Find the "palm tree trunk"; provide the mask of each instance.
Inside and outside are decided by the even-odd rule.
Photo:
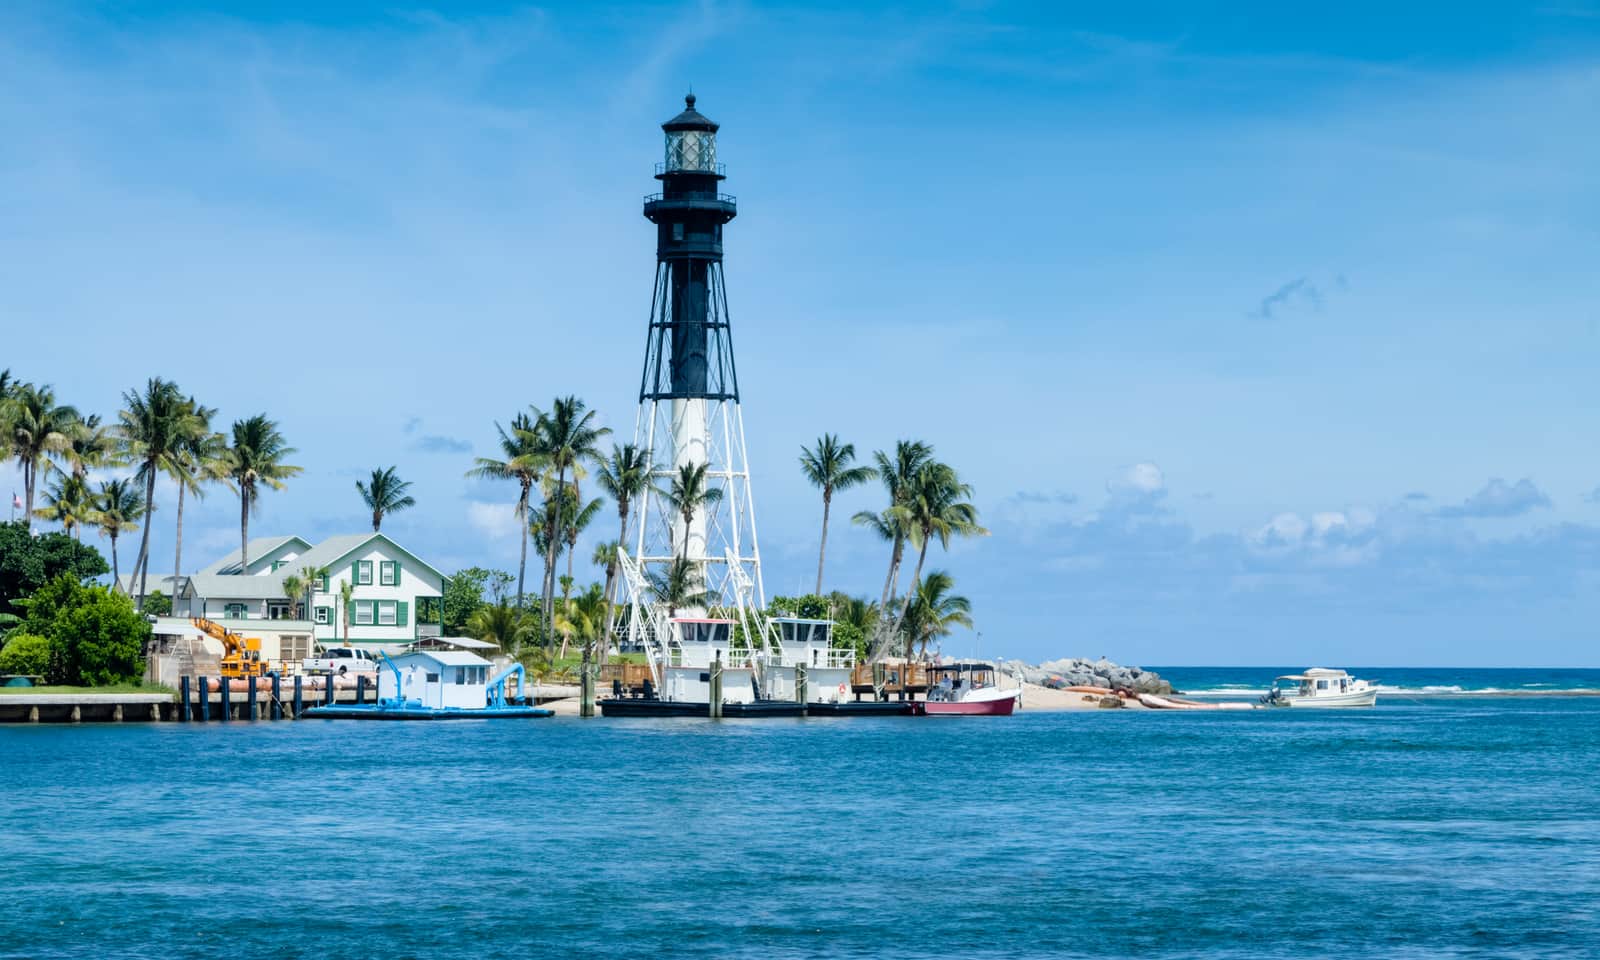
[[[25,530],[31,534],[31,525],[33,517],[34,501],[34,463],[29,460],[23,460],[23,475],[25,490]]]
[[[557,499],[557,508],[552,515],[547,531],[546,563],[543,593],[543,613],[548,649],[554,651],[553,622],[553,601],[554,597],[556,549],[560,541],[562,513],[560,508],[565,486],[565,466],[558,471],[558,482],[555,492]]]
[[[914,572],[913,581],[904,598],[890,634],[891,637],[897,635],[903,623],[914,593],[920,580],[920,575],[927,551],[930,534],[924,534]],[[908,659],[911,651],[911,643],[908,638],[907,647]]]
[[[184,478],[180,478],[178,485],[178,497],[176,513],[176,539],[174,564],[173,591],[175,598],[181,573],[181,558],[185,488]]]
[[[141,545],[135,571],[139,575],[138,610],[143,611],[146,593],[150,533],[153,523],[155,509],[154,496],[155,474],[155,463],[146,463],[147,468],[145,522],[141,538]]]
[[[823,494],[824,508],[820,544],[816,587],[815,592],[817,596],[822,596],[825,555],[831,505],[831,491],[826,489]]]
[[[250,496],[248,487],[241,484],[240,492],[241,506],[241,574],[246,574],[248,565],[248,521]]]
[[[529,535],[529,518],[528,514],[529,498],[529,491],[528,484],[524,484],[517,511],[521,533],[521,558],[519,564],[517,599],[517,607],[519,611],[523,609],[524,603],[524,593],[525,573]]]
[[[110,537],[112,553],[113,553],[113,588],[115,589],[120,583],[117,549],[117,536],[113,533]]]

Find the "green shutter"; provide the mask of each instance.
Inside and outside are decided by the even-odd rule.
[[[359,577],[359,560],[352,563],[351,580],[352,586],[357,586],[360,584]]]
[[[393,561],[393,577],[394,585],[398,587],[401,583],[401,564],[399,560]]]
[[[347,616],[347,623],[352,625],[356,624],[356,605],[354,599],[347,604],[346,614]]]
[[[396,626],[402,627],[407,625],[407,618],[408,604],[404,601],[397,601],[397,607]]]

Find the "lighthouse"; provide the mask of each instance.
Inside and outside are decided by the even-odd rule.
[[[656,229],[656,267],[634,443],[651,454],[652,485],[641,496],[638,523],[625,544],[645,577],[660,577],[676,561],[686,561],[698,592],[709,593],[709,601],[678,612],[704,612],[706,606],[761,608],[764,597],[737,376],[723,272],[723,231],[736,215],[736,199],[723,191],[725,172],[716,148],[719,125],[697,111],[694,94],[688,95],[682,112],[662,124],[665,154],[654,170],[660,191],[644,198],[643,215]],[[708,496],[683,498],[685,476],[701,473]]]

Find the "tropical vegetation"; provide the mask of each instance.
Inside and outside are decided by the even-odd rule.
[[[356,481],[355,485],[363,501],[371,514],[373,532],[379,532],[383,517],[415,506],[415,499],[407,493],[412,484],[399,478],[395,465],[387,468],[374,469],[368,482]]]

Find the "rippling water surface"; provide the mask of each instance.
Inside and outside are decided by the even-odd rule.
[[[1243,714],[1023,714],[1008,720],[572,721],[371,724],[335,722],[0,727],[0,957],[92,957],[393,958],[639,956],[798,957],[1031,956],[1276,957],[1594,957],[1600,926],[1600,698],[1484,699],[1391,703],[1367,712],[1262,711]]]

